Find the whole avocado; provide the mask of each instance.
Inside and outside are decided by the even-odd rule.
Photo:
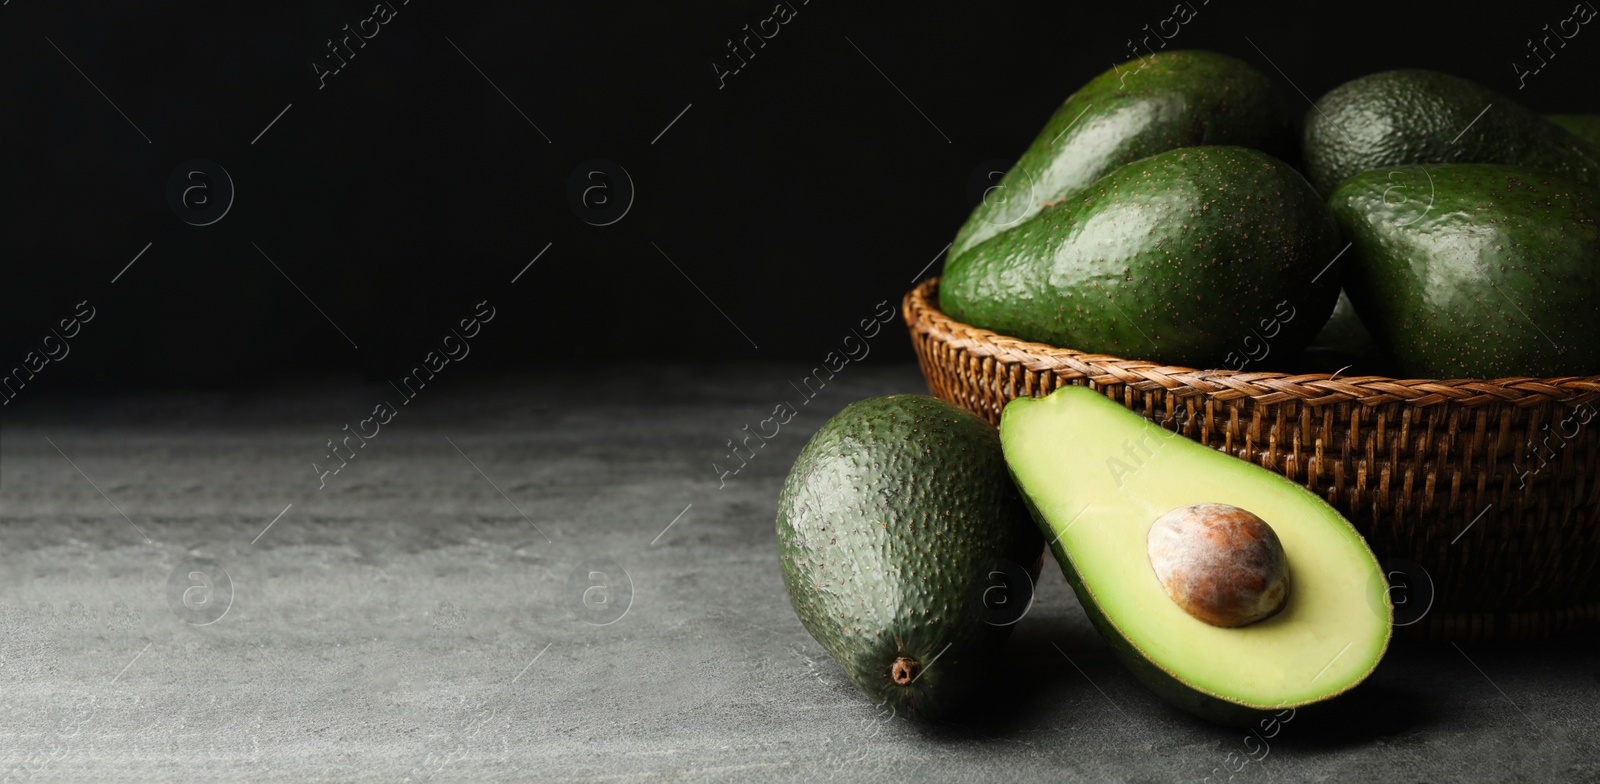
[[[781,568],[792,605],[804,626],[867,696],[903,717],[932,718],[947,714],[965,700],[981,682],[1028,601],[1042,561],[1043,540],[1007,473],[996,429],[975,414],[925,395],[896,395],[853,402],[825,424],[805,446],[787,477],[779,501],[776,529]],[[1021,603],[998,611],[989,602]]]
[[[1051,207],[1021,225],[947,262],[939,287],[940,309],[955,319],[1008,336],[1085,351],[1201,368],[1266,369],[1267,356],[1298,353],[1327,321],[1340,290],[1338,230],[1324,202],[1296,170],[1260,151],[1227,145],[1175,149],[1124,166],[1097,181],[1079,196]]]
[[[1340,85],[1321,98],[1307,115],[1303,135],[1303,153],[1309,180],[1326,195],[1344,180],[1360,172],[1390,166],[1445,163],[1486,163],[1509,164],[1564,175],[1592,186],[1600,186],[1600,147],[1480,84],[1450,75],[1416,68],[1375,73]]]
[[[1569,178],[1515,166],[1488,164],[1452,164],[1378,169],[1351,177],[1335,191],[1329,203],[1353,249],[1346,284],[1352,301],[1380,345],[1392,356],[1405,376],[1424,378],[1462,378],[1543,377],[1600,373],[1600,217],[1600,192]]]
[[[1211,51],[1162,51],[1102,73],[1065,100],[1016,163],[969,216],[950,248],[951,258],[1034,215],[1050,203],[1071,198],[1100,177],[1122,165],[1170,149],[1208,144],[1254,147],[1286,159],[1296,152],[1293,114],[1267,77],[1241,60]]]

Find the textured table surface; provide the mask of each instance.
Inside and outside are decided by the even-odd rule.
[[[789,383],[804,367],[672,368],[432,384],[319,486],[329,440],[396,395],[387,385],[348,380],[240,395],[132,395],[104,401],[40,396],[6,414],[0,470],[0,781],[167,780],[762,780],[1535,781],[1600,779],[1600,636],[1586,635],[1533,643],[1397,644],[1369,683],[1323,716],[1301,716],[1264,743],[1169,710],[1112,660],[1052,563],[989,691],[959,718],[923,726],[877,714],[798,623],[785,597],[773,543],[773,513],[782,476],[809,435],[845,403],[868,395],[926,390],[913,366],[852,365],[806,406]],[[802,412],[722,486],[711,463],[732,468],[724,441],[787,401]],[[605,574],[593,610],[581,609],[590,571]]]

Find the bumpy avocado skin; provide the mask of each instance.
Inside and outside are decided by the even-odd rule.
[[[1261,149],[1286,160],[1296,153],[1295,120],[1285,100],[1266,76],[1239,59],[1206,51],[1164,51],[1120,65],[1100,75],[1069,97],[1054,113],[1040,133],[990,195],[976,207],[958,233],[949,254],[953,259],[992,236],[1019,224],[1051,203],[1069,199],[1118,166],[1170,149],[1202,145],[1235,145]]]
[[[1352,265],[1347,284],[1351,299],[1382,347],[1394,357],[1403,376],[1425,378],[1486,378],[1585,375],[1600,372],[1600,229],[1600,192],[1570,179],[1521,167],[1487,164],[1384,168],[1359,174],[1342,184],[1329,200],[1351,246]]]
[[[1337,228],[1323,200],[1294,168],[1257,150],[1229,145],[1174,149],[1118,168],[1067,202],[1052,207],[947,263],[939,286],[940,308],[952,318],[1008,336],[1085,351],[1200,368],[1228,368],[1229,359],[1265,345],[1272,355],[1288,356],[1305,347],[1327,320],[1339,293],[1342,262]]]
[[[1600,115],[1592,114],[1555,114],[1545,116],[1547,120],[1561,127],[1592,144],[1600,145]]]
[[[780,495],[776,527],[780,563],[791,602],[803,625],[868,697],[903,717],[934,718],[951,713],[982,681],[1013,626],[984,615],[984,585],[993,585],[989,567],[1000,561],[1026,570],[1030,581],[1038,579],[1044,543],[1008,474],[996,429],[973,413],[922,395],[896,395],[854,402],[826,423],[802,450]],[[894,662],[903,656],[916,663],[918,675],[908,684],[898,684],[890,676]]]
[[[1515,165],[1564,175],[1592,186],[1600,186],[1600,147],[1523,107],[1506,96],[1469,80],[1427,70],[1411,69],[1375,73],[1340,85],[1321,98],[1306,116],[1302,145],[1309,179],[1324,195],[1332,192],[1344,180],[1363,171],[1399,165],[1457,163],[1493,163]]]

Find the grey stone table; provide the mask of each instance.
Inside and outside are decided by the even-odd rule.
[[[878,714],[799,625],[785,598],[773,543],[774,504],[783,475],[810,433],[849,400],[871,395],[925,389],[913,366],[852,366],[805,406],[789,382],[805,374],[801,366],[669,367],[485,381],[456,378],[435,382],[339,464],[325,442],[356,428],[393,389],[352,379],[238,395],[128,395],[107,400],[38,395],[6,411],[0,462],[0,781],[796,780],[1459,781],[1600,781],[1600,657],[1595,634],[1533,643],[1397,644],[1370,682],[1327,715],[1300,717],[1263,743],[1168,710],[1110,658],[1052,563],[989,691],[959,718],[920,725]],[[725,441],[786,401],[801,412],[734,474]]]

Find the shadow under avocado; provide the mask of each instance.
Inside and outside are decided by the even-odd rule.
[[[1438,646],[1396,643],[1386,660],[1365,683],[1336,699],[1285,713],[1276,723],[1243,729],[1210,722],[1164,702],[1127,672],[1091,626],[1071,617],[1035,618],[1013,636],[992,677],[963,709],[943,720],[917,724],[923,736],[938,740],[1003,739],[1047,725],[1052,714],[1083,720],[1073,706],[1082,705],[1086,693],[1095,700],[1106,699],[1140,723],[1214,739],[1228,746],[1249,735],[1257,747],[1320,753],[1367,746],[1382,738],[1408,735],[1451,720],[1442,695],[1413,675],[1420,670],[1438,668]],[[1074,657],[1070,663],[1061,655],[1063,650]]]
[[[1330,751],[1347,748],[1368,746],[1382,737],[1411,734],[1425,727],[1441,723],[1448,718],[1436,698],[1424,690],[1407,685],[1402,678],[1383,678],[1381,669],[1368,681],[1350,692],[1330,702],[1298,709],[1291,721],[1282,723],[1282,732],[1272,741],[1286,748],[1308,751]]]
[[[1368,681],[1339,699],[1313,709],[1301,709],[1291,727],[1301,730],[1292,733],[1286,728],[1281,738],[1283,747],[1320,751],[1367,744],[1382,737],[1412,734],[1460,721],[1463,677],[1468,688],[1500,689],[1494,682],[1517,674],[1538,673],[1541,679],[1549,679],[1565,669],[1575,686],[1593,666],[1593,652],[1600,643],[1600,631],[1583,631],[1537,640],[1480,642],[1458,644],[1397,638],[1392,641],[1384,660]],[[1495,673],[1494,681],[1477,681],[1487,677],[1479,668]],[[1593,673],[1594,680],[1600,680],[1600,673]]]
[[[1089,625],[1080,617],[1034,612],[1020,622],[987,679],[961,709],[939,720],[914,723],[922,734],[933,741],[1006,739],[1019,734],[1031,733],[1051,724],[1051,714],[1070,715],[1070,707],[1084,699],[1084,691],[1093,689],[1054,646],[1072,653],[1081,667],[1091,660],[1095,669],[1118,666],[1110,661],[1110,652]],[[1054,565],[1047,561],[1046,569]]]

